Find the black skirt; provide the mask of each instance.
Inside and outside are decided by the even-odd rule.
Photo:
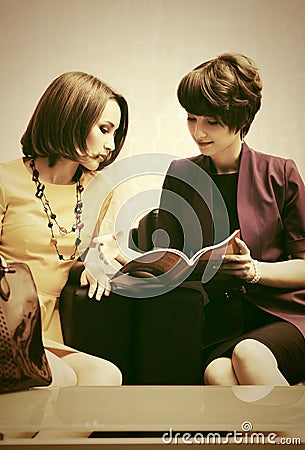
[[[223,356],[230,357],[234,348],[237,343],[245,339],[250,338],[257,340],[267,346],[273,353],[277,361],[279,369],[290,385],[297,383],[305,379],[305,340],[301,332],[292,324],[262,310],[250,302],[245,297],[241,296],[242,314],[242,328],[237,331],[238,335],[220,342],[203,346],[203,363],[205,369],[212,360]],[[221,319],[222,311],[221,305],[219,305],[218,312],[218,321],[223,322],[231,319],[227,315]],[[240,321],[240,317],[235,317],[234,320]]]

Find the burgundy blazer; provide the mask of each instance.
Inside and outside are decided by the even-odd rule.
[[[294,253],[305,250],[305,186],[294,162],[291,160],[266,154],[252,150],[244,143],[242,148],[237,193],[237,202],[238,216],[242,238],[250,249],[252,257],[262,261],[273,262],[286,260]],[[170,238],[169,246],[180,249],[190,255],[202,247],[224,239],[228,234],[229,229],[223,210],[219,216],[214,206],[215,192],[210,176],[210,159],[201,155],[190,158],[173,161],[170,166],[164,182],[160,205],[160,210],[157,227],[165,230]],[[248,284],[247,289],[247,298],[261,308],[274,314],[296,325],[305,337],[305,289],[295,290]],[[215,239],[215,219],[216,228],[221,230]],[[156,245],[164,246],[161,239]]]

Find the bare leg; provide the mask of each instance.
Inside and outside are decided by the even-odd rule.
[[[104,385],[122,385],[122,375],[119,369],[112,363],[106,360],[90,355],[80,352],[75,352],[63,357],[62,360],[72,368],[76,374],[77,378],[77,385]]]
[[[61,386],[73,386],[77,384],[77,377],[73,369],[59,357],[49,350],[45,349],[47,359],[51,370],[52,376],[52,383],[46,387]]]
[[[231,359],[226,357],[221,357],[212,361],[206,368],[204,374],[204,380],[205,384],[210,385],[224,385],[229,386],[238,384],[238,382],[233,369]]]
[[[52,386],[83,385],[122,385],[122,375],[119,369],[112,363],[108,361],[76,350],[61,343],[44,338],[44,345],[51,369],[53,378]]]
[[[245,339],[237,344],[233,350],[232,359],[232,365],[238,381],[238,384],[245,385],[266,385],[277,386],[290,385],[281,373],[278,368],[277,362],[275,357],[269,348],[260,342],[253,339]]]

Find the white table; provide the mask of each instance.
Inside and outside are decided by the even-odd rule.
[[[300,439],[305,443],[305,386],[285,387],[260,387],[172,386],[124,386],[120,387],[72,387],[41,389],[0,395],[0,430],[3,438],[0,445],[6,448],[27,448],[34,445],[36,450],[56,447],[68,449],[67,445],[78,445],[77,449],[98,445],[115,450],[123,444],[132,448],[141,442],[141,448],[168,448],[168,444],[180,443],[181,447],[191,448],[189,443],[195,444],[201,440],[207,443],[207,433],[211,431],[210,440],[227,439],[227,432],[231,433],[229,441],[234,444],[236,439],[250,440],[265,439],[265,448],[269,448],[269,433],[272,439]],[[253,433],[262,433],[257,437]]]

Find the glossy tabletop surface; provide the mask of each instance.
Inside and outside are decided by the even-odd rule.
[[[177,430],[242,430],[248,422],[254,430],[289,431],[296,434],[305,429],[305,386],[287,387],[273,387],[255,386],[251,387],[179,386],[123,386],[121,387],[69,387],[42,389],[0,395],[0,432],[47,430],[73,430],[90,432],[97,431],[138,431],[159,430],[166,431],[171,428]]]

